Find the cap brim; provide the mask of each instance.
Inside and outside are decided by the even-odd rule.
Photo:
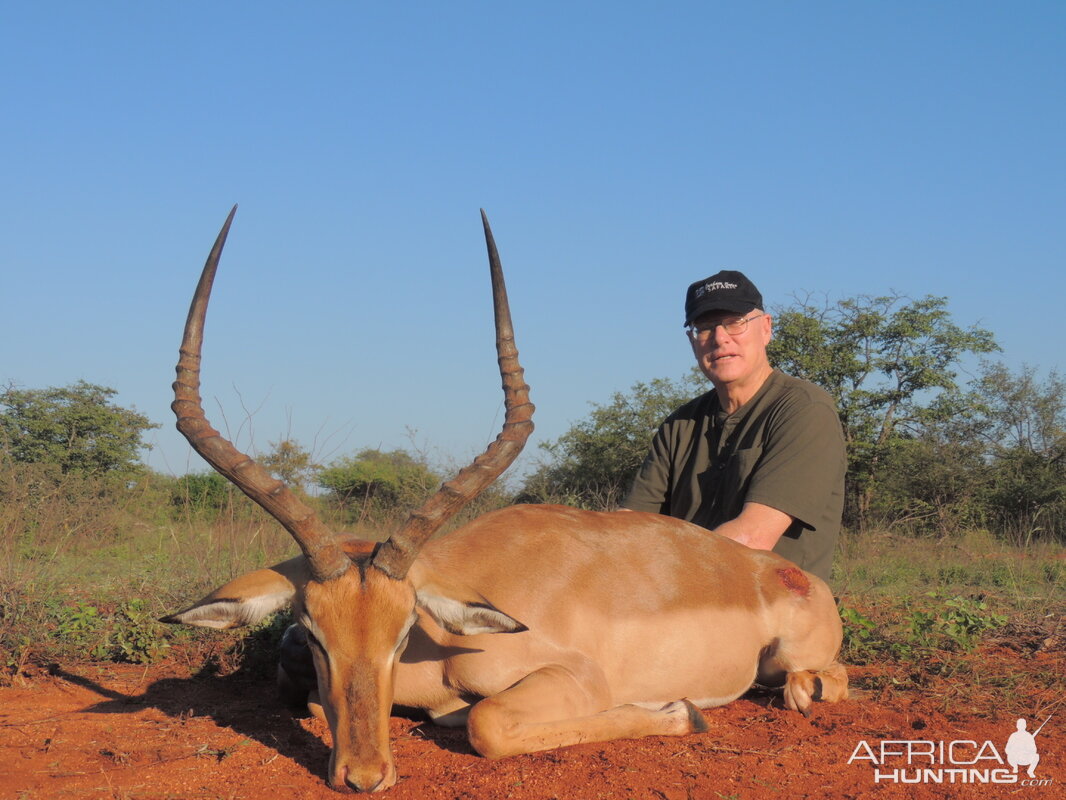
[[[744,301],[738,300],[734,301],[724,300],[720,300],[698,305],[689,313],[684,324],[691,325],[693,321],[706,314],[716,312],[728,312],[733,313],[746,314],[758,307],[750,301]]]

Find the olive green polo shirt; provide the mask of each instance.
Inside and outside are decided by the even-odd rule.
[[[744,502],[758,502],[795,517],[793,522],[773,550],[808,571],[828,581],[843,509],[846,456],[841,426],[832,398],[821,387],[774,370],[755,396],[733,414],[725,414],[714,390],[690,401],[668,417],[655,434],[650,449],[622,505],[630,509],[672,515],[711,529],[740,515]]]

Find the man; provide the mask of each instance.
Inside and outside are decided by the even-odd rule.
[[[772,550],[828,581],[842,514],[846,457],[840,422],[830,395],[816,385],[786,375],[771,367],[766,353],[772,332],[772,317],[764,311],[762,296],[751,281],[740,272],[725,270],[690,286],[685,300],[685,322],[697,364],[715,388],[674,411],[661,426],[623,504],[624,509],[662,513],[688,520],[756,549]]]

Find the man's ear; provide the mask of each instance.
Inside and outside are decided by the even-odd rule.
[[[458,635],[470,635],[490,633],[516,633],[528,630],[526,626],[498,609],[483,598],[465,600],[454,597],[433,587],[423,587],[416,590],[416,604],[424,610],[443,628],[449,632]]]
[[[288,605],[295,595],[297,583],[306,583],[309,574],[305,558],[300,556],[270,568],[258,570],[241,576],[225,584],[188,608],[160,619],[162,623],[178,623],[218,629],[235,628],[257,623],[272,613]]]

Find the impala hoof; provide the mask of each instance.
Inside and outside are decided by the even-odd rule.
[[[709,731],[709,726],[700,709],[687,699],[682,699],[665,705],[659,710],[677,718],[684,716],[687,728],[674,730],[675,735],[681,735],[693,733],[703,733]]]
[[[704,733],[709,731],[709,724],[699,708],[687,699],[682,700],[686,708],[691,726],[692,724],[693,733]]]

